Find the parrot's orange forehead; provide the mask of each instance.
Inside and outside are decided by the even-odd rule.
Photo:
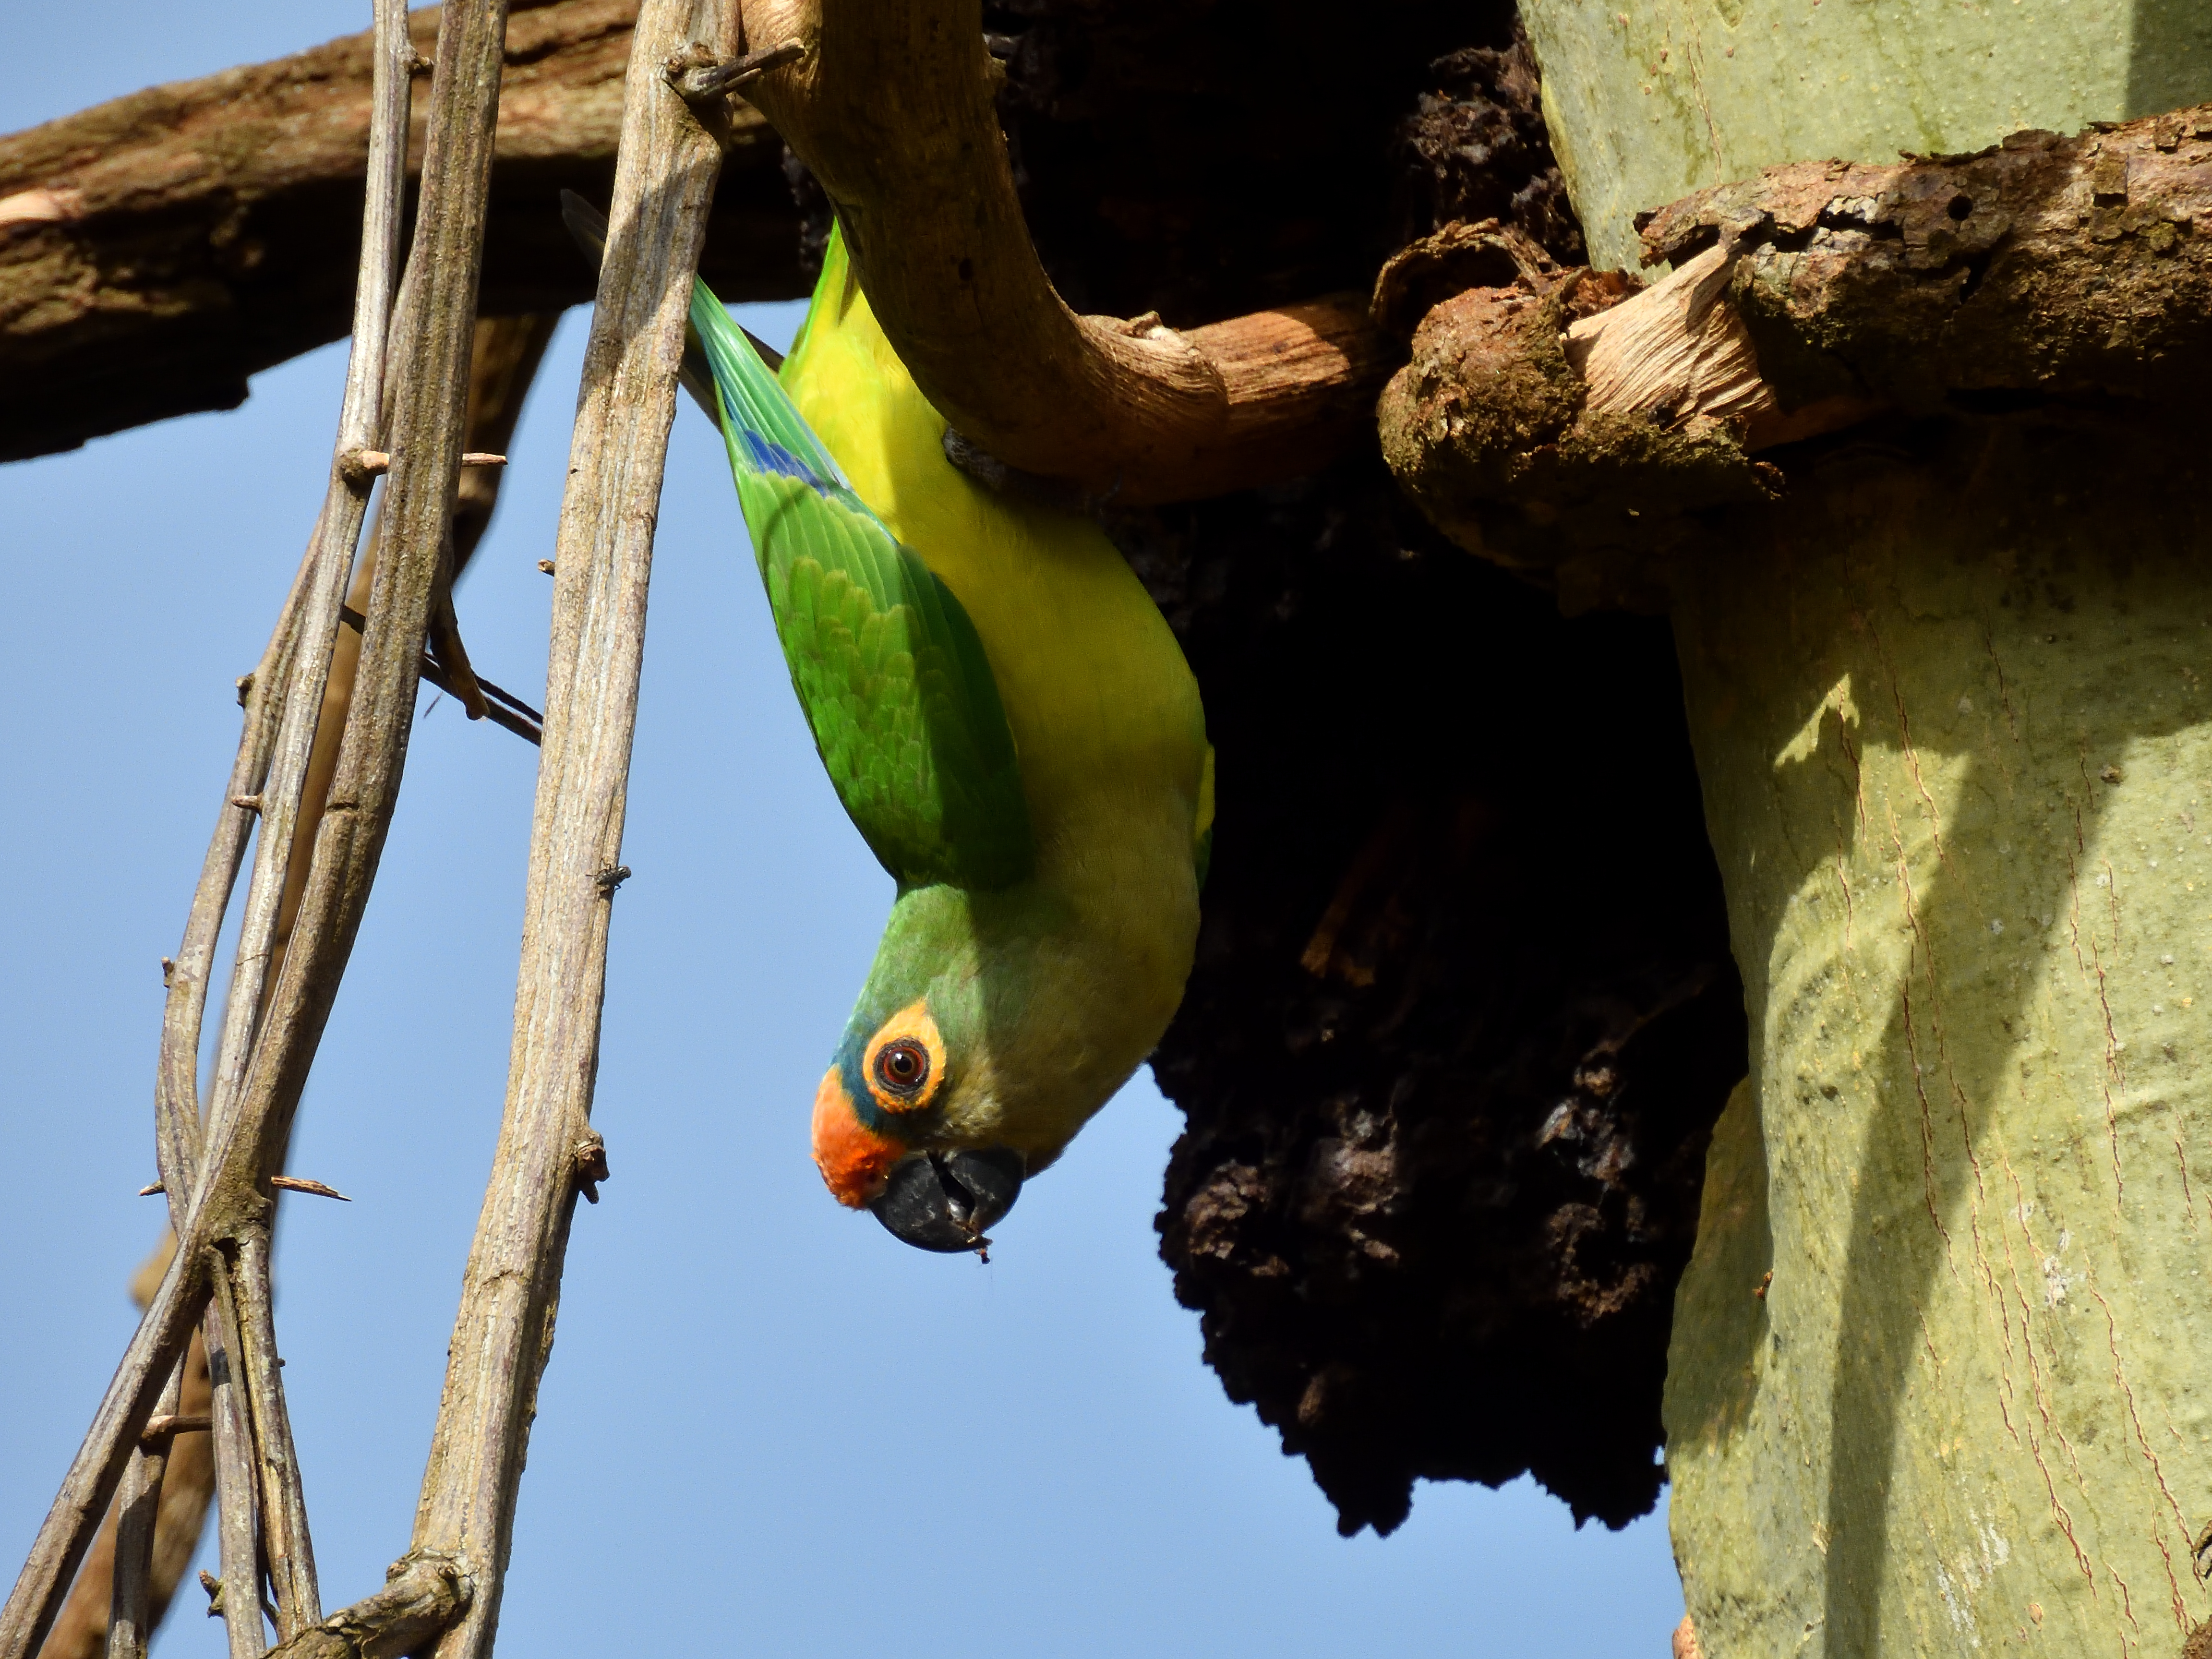
[[[812,1120],[812,1147],[814,1161],[830,1192],[841,1203],[854,1208],[864,1208],[882,1193],[891,1168],[907,1151],[903,1143],[872,1132],[860,1121],[837,1066],[831,1066],[818,1086]]]

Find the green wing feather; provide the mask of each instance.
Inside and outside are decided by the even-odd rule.
[[[714,373],[726,443],[793,683],[840,801],[878,859],[904,887],[942,882],[988,891],[1023,878],[1035,862],[1030,828],[1012,738],[981,641],[959,599],[869,509],[709,289],[696,283],[690,315]]]

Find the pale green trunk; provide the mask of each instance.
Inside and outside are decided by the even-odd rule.
[[[1522,9],[1542,69],[1544,112],[1596,266],[1637,270],[1641,260],[1632,217],[1709,185],[1749,177],[1766,165],[1828,157],[1886,163],[1901,149],[1923,154],[1973,151],[2027,127],[2072,133],[2096,120],[2124,120],[2212,98],[2212,0],[1522,0]]]
[[[1752,1023],[1752,1071],[1716,1130],[1696,1252],[1679,1291],[1665,1403],[1676,1556],[1707,1659],[2028,1652],[2173,1656],[2209,1607],[2190,1551],[2212,1507],[2212,1138],[2205,1133],[2212,991],[2212,539],[2202,445],[2152,456],[2120,434],[2118,415],[2064,432],[1988,426],[1939,452],[1792,464],[1784,500],[1715,537],[1674,573],[1675,617],[1692,731]],[[2075,129],[2212,98],[2211,0],[1523,0],[1555,143],[1598,265],[1638,264],[1634,214],[1782,161],[1981,149],[2022,126]]]
[[[2124,447],[2000,434],[1915,467],[1871,454],[1793,485],[1788,509],[1748,544],[1680,572],[1675,615],[1690,721],[1753,1025],[1753,1070],[1716,1132],[1696,1254],[1679,1292],[1665,1399],[1676,1553],[1707,1659],[1987,1652],[2173,1656],[2209,1604],[2191,1569],[2191,1538],[2212,1512],[2211,1119],[2206,1113],[2212,1006],[2212,541],[2169,463],[2142,462],[2150,499],[2127,489]]]

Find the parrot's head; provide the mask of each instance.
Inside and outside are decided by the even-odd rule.
[[[832,1194],[848,1207],[870,1209],[896,1237],[925,1249],[955,1252],[981,1249],[985,1231],[1011,1209],[1025,1179],[1047,1165],[1148,1051],[1165,1016],[1123,1038],[1097,974],[1063,904],[1024,886],[994,895],[934,885],[902,891],[836,1054],[818,1087],[812,1119],[813,1158]]]

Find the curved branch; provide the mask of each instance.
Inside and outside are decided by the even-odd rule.
[[[993,104],[999,72],[984,47],[980,1],[747,0],[747,43],[756,50],[795,41],[805,49],[799,61],[769,73],[746,91],[817,175],[834,204],[871,305],[921,389],[961,434],[1016,468],[1145,503],[1213,494],[1310,469],[1365,425],[1394,354],[1367,319],[1364,297],[1339,296],[1180,332],[1151,315],[1133,320],[1075,315],[1057,295],[1029,239]]]

